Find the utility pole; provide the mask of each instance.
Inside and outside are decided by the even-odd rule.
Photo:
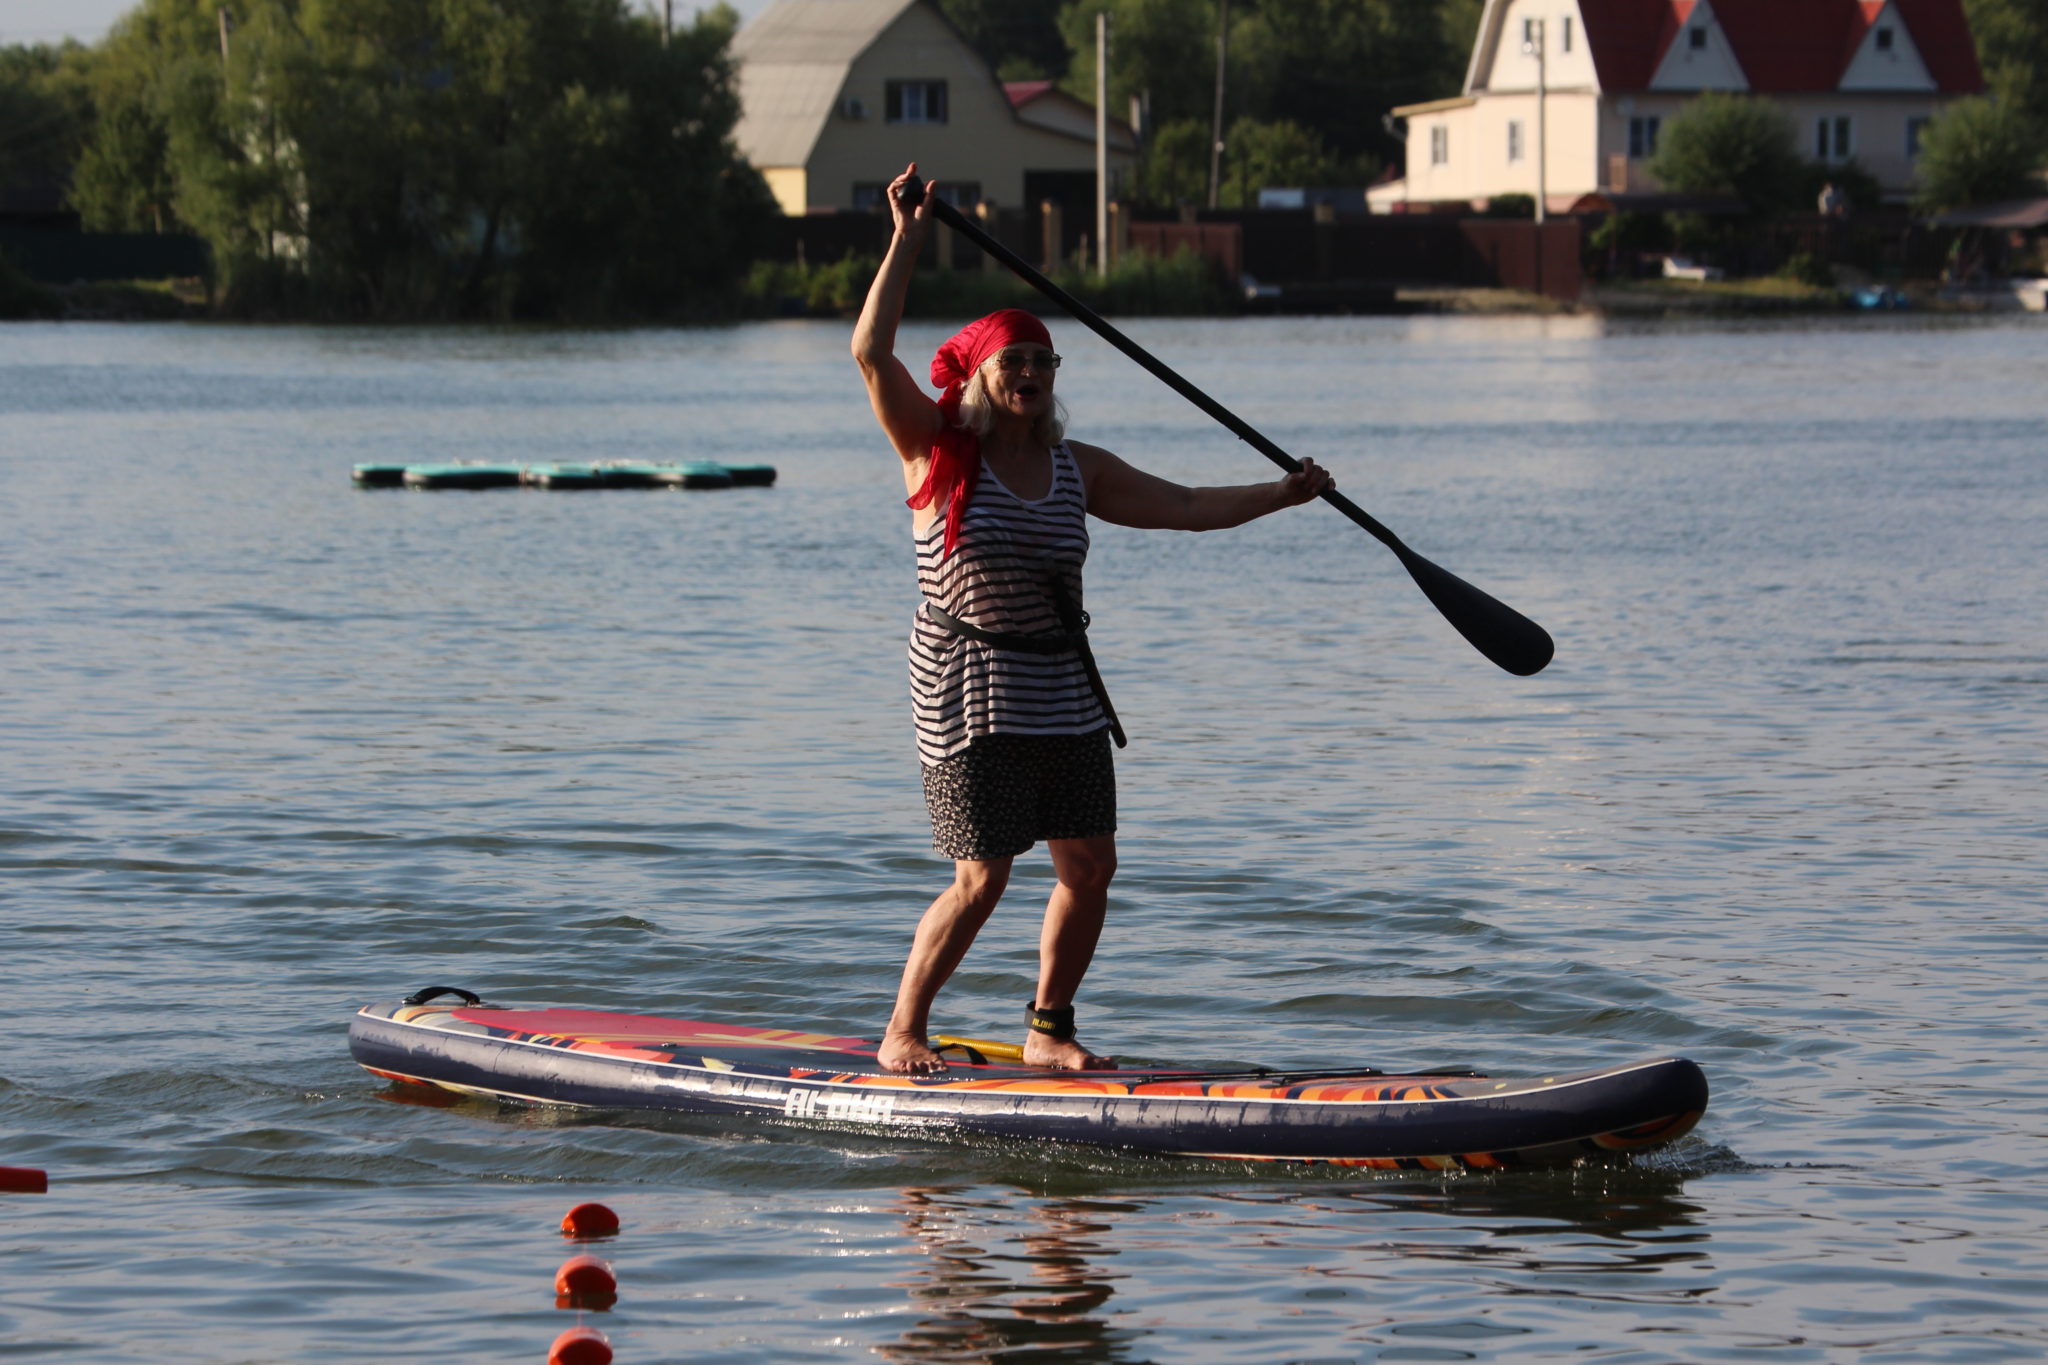
[[[217,12],[220,52],[224,67],[228,64],[230,56],[230,34],[234,23],[226,6],[219,6]]]
[[[663,14],[664,20],[662,36],[662,44],[664,48],[668,47],[673,27],[673,0],[663,0]]]
[[[1218,19],[1215,94],[1212,124],[1212,141],[1208,190],[1208,208],[1218,208],[1221,177],[1221,156],[1224,149],[1224,121],[1229,12],[1229,0],[1218,0]]]
[[[1535,127],[1537,184],[1535,199],[1535,220],[1539,227],[1546,221],[1547,205],[1547,144],[1546,131],[1547,63],[1545,35],[1545,20],[1538,18],[1525,21],[1529,24],[1523,46],[1524,53],[1535,55],[1537,66]]]
[[[1537,64],[1536,97],[1536,190],[1534,210],[1534,280],[1537,294],[1543,293],[1545,230],[1547,211],[1547,145],[1545,120],[1547,88],[1545,21],[1539,18],[1526,20],[1524,51],[1535,56]]]
[[[1095,113],[1096,117],[1096,252],[1098,273],[1107,275],[1110,264],[1110,247],[1108,225],[1108,189],[1107,118],[1109,44],[1109,16],[1105,9],[1097,14],[1096,33],[1097,60]]]

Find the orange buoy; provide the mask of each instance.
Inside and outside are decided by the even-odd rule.
[[[547,1365],[610,1365],[613,1355],[609,1341],[603,1333],[593,1328],[579,1326],[562,1332],[552,1343]]]
[[[0,1191],[36,1193],[47,1192],[48,1178],[45,1171],[35,1168],[0,1166]]]
[[[555,1279],[555,1289],[558,1295],[580,1297],[612,1296],[616,1294],[617,1282],[610,1265],[598,1257],[587,1254],[579,1254],[568,1259],[558,1269]]]
[[[621,1225],[618,1215],[608,1207],[599,1203],[583,1203],[572,1208],[563,1218],[561,1226],[564,1235],[576,1239],[588,1239],[612,1236],[619,1232]]]

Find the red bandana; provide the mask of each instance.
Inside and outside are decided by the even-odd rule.
[[[961,398],[968,380],[992,355],[1018,342],[1033,342],[1051,349],[1051,338],[1044,324],[1032,314],[1018,309],[1004,309],[971,323],[939,347],[931,365],[931,381],[944,391],[938,401],[942,423],[931,447],[926,481],[906,503],[913,509],[923,509],[943,500],[947,505],[943,555],[950,555],[955,548],[962,518],[979,471],[979,437],[958,425]]]

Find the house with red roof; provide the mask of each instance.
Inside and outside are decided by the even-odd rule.
[[[1666,125],[1704,91],[1767,96],[1791,117],[1803,155],[1820,164],[1854,163],[1878,180],[1888,198],[1906,199],[1914,184],[1921,133],[1946,102],[1985,88],[1961,0],[1487,0],[1461,95],[1394,110],[1407,121],[1406,181],[1374,192],[1376,207],[1480,207],[1497,195],[1542,193],[1552,213],[1658,190],[1645,168]]]

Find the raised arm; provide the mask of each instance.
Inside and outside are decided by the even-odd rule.
[[[888,249],[867,295],[852,337],[852,354],[863,376],[875,415],[905,464],[906,485],[913,489],[922,481],[932,439],[941,421],[939,409],[893,352],[910,278],[928,231],[932,196],[927,195],[913,212],[899,204],[896,191],[917,170],[914,162],[888,186],[885,196],[895,225]]]
[[[1303,460],[1301,469],[1273,482],[1237,486],[1188,488],[1140,470],[1103,448],[1075,442],[1070,444],[1085,481],[1089,511],[1105,521],[1134,528],[1203,531],[1232,527],[1313,499],[1335,484],[1329,473],[1311,460]]]

